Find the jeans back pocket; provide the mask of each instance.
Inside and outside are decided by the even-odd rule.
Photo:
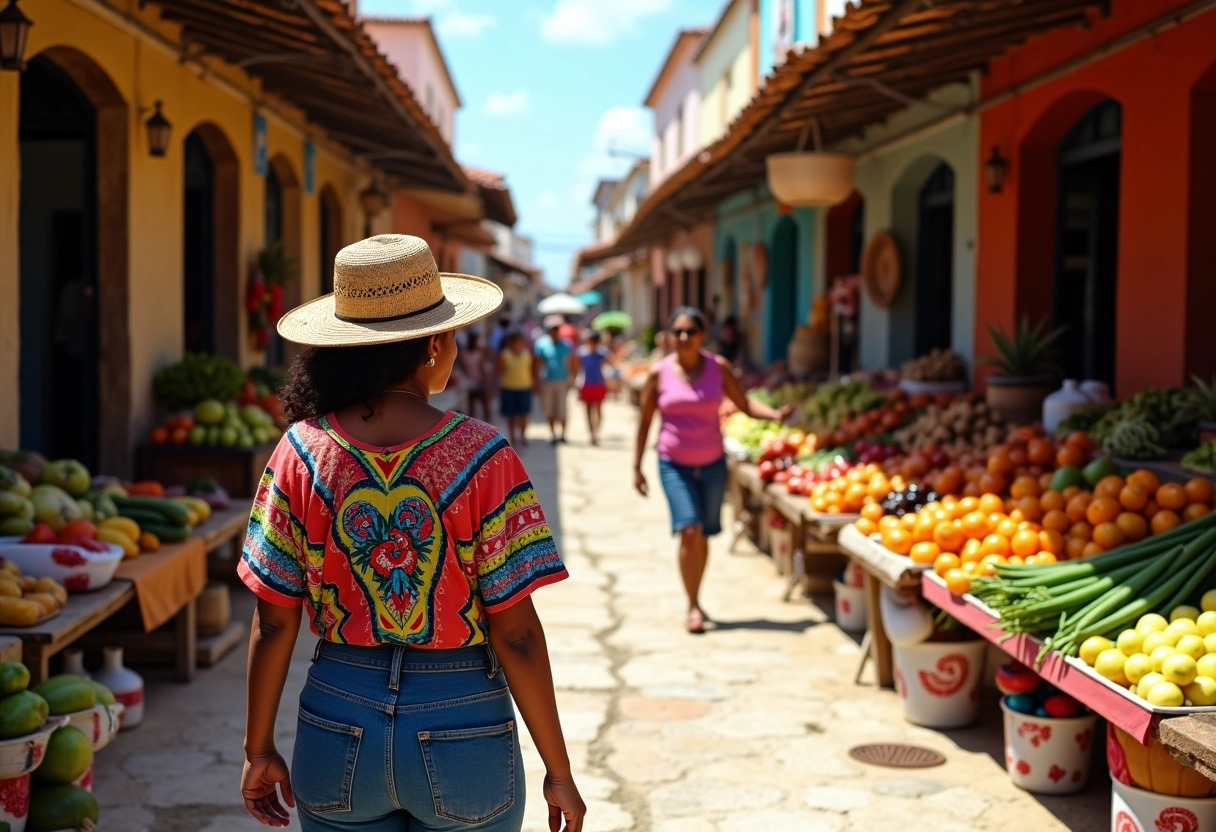
[[[298,717],[296,741],[292,764],[291,783],[296,799],[313,813],[320,814],[349,810],[356,763],[363,731],[361,727],[345,725],[320,718],[300,706]]]
[[[457,730],[420,732],[418,737],[437,816],[463,823],[472,824],[485,822],[507,811],[515,803],[515,775],[516,745],[514,720],[495,726]]]

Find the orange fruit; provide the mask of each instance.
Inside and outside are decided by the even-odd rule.
[[[1128,476],[1127,482],[1139,485],[1151,494],[1154,494],[1160,485],[1159,479],[1156,474],[1151,471],[1144,469],[1138,469]]]
[[[884,515],[884,511],[879,503],[870,503],[863,506],[860,512],[862,517],[870,520],[876,523]]]
[[[1079,521],[1071,526],[1068,531],[1066,536],[1079,538],[1085,541],[1092,540],[1093,526],[1085,521]]]
[[[1039,493],[1038,483],[1035,478],[1027,475],[1016,477],[1010,489],[1010,494],[1014,499],[1018,499],[1028,496],[1037,496]]]
[[[900,518],[893,515],[884,515],[878,522],[879,530],[885,533],[891,529],[900,528]]]
[[[977,498],[981,495],[981,490],[977,481],[973,482],[968,482],[964,487],[962,493],[965,497],[972,497]]]
[[[932,564],[941,553],[940,547],[931,541],[922,541],[912,545],[908,553],[914,563],[921,564]]]
[[[1039,551],[1040,545],[1039,533],[1028,529],[1016,532],[1010,540],[1010,548],[1013,554],[1024,558],[1032,555]]]
[[[1086,509],[1086,518],[1089,523],[1095,526],[1105,522],[1113,521],[1121,511],[1120,502],[1113,496],[1095,496]]]
[[[900,527],[910,532],[914,529],[919,518],[917,514],[913,513],[909,513],[900,518],[899,519]]]
[[[929,542],[933,540],[934,532],[937,525],[931,516],[923,515],[919,517],[912,530],[912,535],[914,543]]]
[[[1006,490],[1007,484],[1007,480],[1005,476],[1001,474],[994,474],[990,472],[984,472],[980,477],[978,481],[978,485],[982,492],[996,494],[1002,493]]]
[[[1101,554],[1107,550],[1096,542],[1091,541],[1091,542],[1086,543],[1081,553],[1081,557],[1086,558]]]
[[[1004,512],[1004,504],[1002,499],[995,493],[988,492],[983,494],[979,499],[978,506],[978,510],[987,515]]]
[[[1010,454],[1010,450],[1007,446],[1001,445],[992,449],[989,453],[986,464],[986,469],[989,473],[999,475],[1005,474],[1011,471],[1014,467],[1011,460]]]
[[[1040,551],[1026,560],[1027,564],[1035,565],[1056,563],[1058,559],[1056,555],[1049,551]]]
[[[1097,524],[1093,531],[1093,542],[1097,543],[1107,550],[1116,548],[1121,545],[1125,540],[1125,534],[1115,522],[1108,521]]]
[[[1027,446],[1027,456],[1029,463],[1033,465],[1044,466],[1048,465],[1055,459],[1055,448],[1049,440],[1040,438],[1031,439]]]
[[[1056,461],[1057,467],[1063,467],[1068,466],[1081,467],[1085,464],[1086,454],[1082,449],[1071,444],[1066,444],[1059,449],[1056,455]]]
[[[933,540],[944,552],[960,552],[966,541],[966,536],[961,528],[952,522],[938,524],[933,531]]]
[[[1155,499],[1150,498],[1143,509],[1139,512],[1147,519],[1151,519],[1160,509],[1160,508]]]
[[[1043,513],[1038,497],[1033,495],[1027,495],[1017,500],[1017,509],[1022,513],[1023,518],[1032,522],[1037,522],[1042,519]]]
[[[969,538],[976,539],[981,538],[990,532],[986,515],[978,511],[974,511],[964,516],[961,521],[963,533]]]
[[[867,537],[877,532],[878,528],[876,523],[868,517],[862,516],[853,523],[858,532]]]
[[[1084,431],[1075,431],[1066,438],[1066,444],[1077,448],[1085,455],[1092,453],[1096,447],[1096,442]]]
[[[1045,513],[1041,521],[1044,528],[1063,532],[1067,531],[1071,524],[1071,522],[1068,517],[1063,511],[1053,509]]]
[[[978,561],[964,561],[961,568],[966,574],[971,575],[979,574],[978,569],[979,565]]]
[[[895,528],[884,532],[882,536],[882,541],[884,546],[891,551],[897,554],[908,555],[912,547],[912,540],[909,532],[901,528]]]
[[[1142,509],[1148,501],[1150,494],[1144,487],[1136,483],[1130,482],[1121,489],[1117,499],[1123,507],[1129,511],[1138,511]]]
[[[1070,500],[1075,496],[1083,491],[1080,487],[1074,485],[1066,488],[1062,493],[1062,495],[1066,502]]]
[[[981,547],[981,552],[986,556],[993,555],[997,555],[1003,558],[1009,556],[1011,549],[1008,538],[999,534],[990,534],[984,538]]]
[[[964,515],[979,509],[980,501],[978,497],[966,496],[959,500],[956,512],[960,512]]]
[[[1009,448],[1009,459],[1013,469],[1016,472],[1025,467],[1028,462],[1028,457],[1025,448],[1016,445]]]
[[[971,585],[971,577],[965,569],[957,568],[948,571],[943,578],[947,588],[952,594],[960,595],[970,591]]]
[[[1065,541],[1065,553],[1069,559],[1076,559],[1080,558],[1088,541],[1073,537],[1068,537]]]
[[[960,553],[960,558],[964,563],[973,562],[979,562],[983,556],[981,541],[976,539],[970,539],[965,542]]]
[[[1126,483],[1123,478],[1117,475],[1110,475],[1101,479],[1094,489],[1094,497],[1110,497],[1117,500]]]
[[[992,532],[1005,538],[1010,539],[1018,532],[1018,522],[1012,518],[1004,518],[997,523]]]
[[[1205,478],[1197,477],[1188,481],[1184,486],[1189,503],[1211,503],[1213,495],[1213,487],[1211,482]]]
[[[1063,534],[1059,531],[1052,529],[1045,529],[1038,532],[1039,544],[1040,551],[1044,551],[1055,554],[1063,554],[1065,551],[1065,539]]]
[[[1207,503],[1199,502],[1194,502],[1187,505],[1183,512],[1182,517],[1185,522],[1191,522],[1204,516],[1211,511]]]
[[[1180,516],[1174,511],[1167,509],[1162,509],[1153,514],[1150,524],[1153,534],[1161,534],[1178,526],[1182,522]]]
[[[1045,512],[1056,510],[1062,510],[1066,507],[1067,502],[1062,493],[1054,490],[1046,490],[1040,496],[1039,500],[1040,508]]]
[[[1140,514],[1133,512],[1123,512],[1116,518],[1115,522],[1124,534],[1125,539],[1129,542],[1134,542],[1145,538],[1148,534],[1148,521]]]
[[[1050,469],[1039,477],[1038,480],[1040,490],[1040,494],[1051,489],[1051,482],[1053,478],[1053,474]]]
[[[1164,483],[1157,490],[1155,498],[1161,509],[1176,511],[1182,510],[1188,503],[1185,487],[1177,483]]]
[[[1070,499],[1066,507],[1066,513],[1069,519],[1074,523],[1086,520],[1088,508],[1093,499],[1093,495],[1088,492],[1082,491]]]
[[[959,557],[952,553],[947,552],[938,555],[933,562],[933,568],[936,574],[940,577],[944,577],[946,572],[952,569],[961,568],[961,561]],[[913,556],[914,563],[917,557]]]

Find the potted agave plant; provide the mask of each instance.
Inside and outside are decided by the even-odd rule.
[[[1063,327],[1048,331],[1044,319],[1032,325],[1027,317],[1023,316],[1016,325],[1012,337],[990,324],[986,325],[998,354],[979,358],[981,363],[994,367],[998,371],[987,378],[986,400],[990,408],[999,413],[1010,423],[1021,424],[1033,423],[1039,419],[1044,399],[1054,389],[1056,373],[1053,351],[1055,343],[1064,331]]]

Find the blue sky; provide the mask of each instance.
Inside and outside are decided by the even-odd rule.
[[[573,251],[591,241],[591,195],[597,178],[622,174],[632,160],[609,156],[609,147],[649,155],[651,143],[651,119],[642,102],[680,27],[710,25],[721,10],[718,0],[359,0],[359,12],[368,15],[430,15],[464,105],[456,119],[456,157],[463,163],[506,173],[520,220],[516,230],[534,238],[535,256],[550,285],[565,286],[569,279]]]

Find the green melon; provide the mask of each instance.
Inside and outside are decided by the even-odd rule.
[[[80,777],[88,768],[93,758],[92,742],[83,732],[71,725],[56,730],[51,736],[45,751],[43,761],[31,774],[33,782],[43,784],[68,784]]]
[[[48,786],[35,788],[31,793],[27,832],[52,832],[56,830],[77,829],[86,817],[96,823],[99,816],[99,805],[93,794],[78,786],[68,784]]]

